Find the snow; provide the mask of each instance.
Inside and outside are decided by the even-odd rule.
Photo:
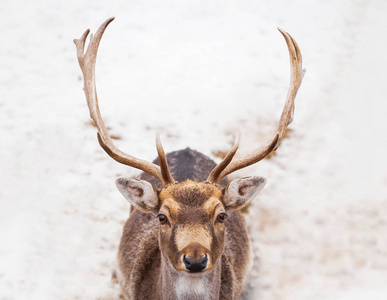
[[[102,114],[112,133],[121,137],[116,143],[123,150],[143,159],[155,159],[155,133],[160,132],[166,152],[189,146],[217,160],[212,153],[229,149],[234,131],[241,130],[242,136],[240,154],[250,152],[271,135],[285,100],[289,79],[289,60],[285,42],[277,30],[277,25],[291,33],[300,46],[307,71],[296,100],[295,118],[290,133],[273,158],[238,172],[234,176],[261,175],[268,178],[268,184],[255,201],[246,216],[259,260],[253,271],[249,295],[253,299],[387,299],[387,168],[385,154],[387,150],[386,94],[387,66],[387,3],[383,1],[149,1],[15,1],[0,2],[2,44],[0,48],[2,71],[0,75],[0,132],[2,143],[0,150],[1,187],[0,192],[0,299],[119,299],[120,289],[111,279],[123,223],[127,219],[129,205],[115,188],[114,181],[119,175],[136,176],[138,171],[118,164],[107,156],[97,143],[95,128],[90,125],[73,38],[79,38],[86,28],[95,31],[104,20],[113,15],[117,18],[108,28],[102,40],[97,62],[97,86]]]

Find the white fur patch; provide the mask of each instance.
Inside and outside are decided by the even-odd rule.
[[[188,299],[199,299],[206,300],[210,299],[209,291],[208,282],[207,276],[191,276],[182,274],[177,278],[175,287],[176,291],[177,299],[181,300]]]

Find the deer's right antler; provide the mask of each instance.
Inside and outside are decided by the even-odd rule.
[[[80,39],[73,39],[77,49],[77,57],[83,74],[84,82],[84,90],[90,114],[90,116],[97,126],[98,132],[97,134],[100,145],[112,158],[121,163],[141,170],[159,179],[163,186],[175,182],[169,171],[165,154],[158,135],[156,139],[156,144],[161,168],[155,164],[129,155],[123,152],[115,146],[108,132],[101,115],[98,104],[95,81],[95,69],[98,47],[103,34],[109,23],[113,21],[115,17],[111,17],[104,22],[99,28],[94,36],[91,33],[90,41],[85,54],[84,50],[85,42],[90,30],[86,30]]]
[[[293,119],[294,107],[294,101],[298,90],[301,84],[305,71],[302,67],[302,56],[299,48],[296,42],[290,34],[279,28],[278,29],[284,37],[287,44],[290,58],[291,68],[290,86],[288,92],[285,105],[278,124],[272,138],[267,143],[267,144],[261,147],[251,154],[241,158],[231,161],[236,151],[235,146],[234,146],[219,165],[215,167],[208,177],[207,181],[214,183],[220,183],[223,177],[235,171],[256,163],[266,157],[272,151],[277,149],[285,135],[286,129]]]

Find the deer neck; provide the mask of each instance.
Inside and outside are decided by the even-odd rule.
[[[180,300],[195,299],[208,300],[219,299],[220,286],[221,280],[221,263],[219,258],[214,269],[208,272],[201,274],[186,274],[176,271],[170,264],[165,256],[161,254],[161,269],[159,283],[161,283],[162,296],[161,299],[170,300]]]

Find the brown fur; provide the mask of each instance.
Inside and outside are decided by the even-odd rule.
[[[222,202],[222,191],[220,186],[202,182],[195,182],[187,180],[181,183],[170,185],[160,190],[159,195],[161,203],[160,211],[166,215],[171,225],[162,225],[154,215],[134,209],[125,225],[118,256],[120,273],[118,277],[127,299],[179,299],[177,284],[183,275],[189,282],[196,280],[201,276],[206,278],[206,296],[210,299],[238,299],[242,291],[246,278],[249,261],[250,247],[249,240],[243,218],[239,211],[231,212],[223,224],[215,221],[219,211],[225,211]],[[193,258],[198,259],[206,253],[209,257],[208,270],[200,273],[188,274],[181,262],[182,253]],[[181,294],[180,299],[186,299]],[[196,299],[192,296],[188,299]],[[198,299],[205,299],[198,296]]]

